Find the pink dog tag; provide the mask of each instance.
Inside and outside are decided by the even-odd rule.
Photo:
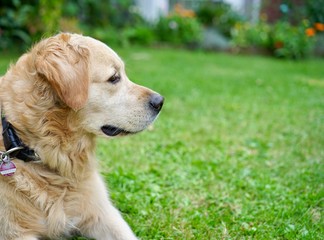
[[[0,174],[4,176],[12,176],[16,171],[16,167],[14,163],[10,161],[6,162],[2,162],[0,166]]]

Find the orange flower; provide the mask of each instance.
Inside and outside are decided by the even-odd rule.
[[[305,34],[309,37],[311,37],[315,36],[316,31],[315,30],[314,28],[308,28],[305,30]]]
[[[180,4],[179,3],[175,5],[174,8],[175,11],[179,16],[184,17],[192,18],[195,17],[195,12],[191,10],[185,8]]]
[[[324,24],[322,23],[318,23],[320,22],[316,23],[315,22],[314,26],[317,31],[324,31]]]

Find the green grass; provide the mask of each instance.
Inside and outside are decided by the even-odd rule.
[[[125,60],[129,78],[138,83],[149,87],[163,94],[166,98],[163,110],[153,129],[134,136],[109,140],[99,139],[98,156],[102,167],[101,171],[109,186],[112,199],[132,228],[141,239],[323,239],[324,233],[323,215],[324,149],[324,61],[315,59],[301,62],[284,61],[262,57],[240,56],[166,49],[146,49],[136,48],[117,51]],[[0,67],[2,74],[8,62],[8,57],[0,57]]]

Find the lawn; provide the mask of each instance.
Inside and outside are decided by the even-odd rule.
[[[132,228],[141,239],[318,239],[323,239],[324,155],[324,60],[286,61],[262,57],[240,56],[169,49],[148,49],[137,48],[116,50],[125,60],[129,78],[136,82],[154,89],[165,96],[165,104],[160,116],[151,129],[137,135],[109,140],[100,139],[97,154],[100,161],[102,173],[109,186],[112,199]],[[0,74],[4,73],[11,56],[0,56]]]

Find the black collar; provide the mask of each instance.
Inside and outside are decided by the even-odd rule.
[[[35,151],[31,149],[22,142],[16,133],[16,132],[12,125],[7,121],[5,116],[1,112],[1,116],[3,131],[2,133],[4,145],[7,151],[14,148],[21,147],[21,149],[13,152],[10,155],[10,157],[17,158],[26,162],[35,161],[40,161],[39,157],[35,152]]]

